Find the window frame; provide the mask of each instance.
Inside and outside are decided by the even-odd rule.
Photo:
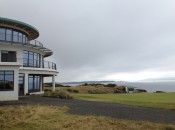
[[[4,79],[2,80],[3,83],[1,84],[1,82],[0,82],[0,85],[3,85],[3,87],[2,86],[0,87],[0,93],[1,91],[14,91],[14,71],[13,70],[0,70],[0,75],[2,75]],[[12,89],[6,89],[5,86],[6,85],[5,82],[6,82],[6,80],[7,79],[6,76],[9,76],[9,75],[13,76],[12,78],[13,81],[12,82],[13,82],[13,86],[12,86]],[[8,74],[7,72],[12,72],[12,74]],[[4,89],[1,89],[1,87]],[[1,81],[1,80],[0,80]],[[7,80],[8,81],[8,80]]]

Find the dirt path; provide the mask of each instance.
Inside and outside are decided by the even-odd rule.
[[[136,120],[143,121],[147,121],[159,123],[168,123],[175,124],[175,110],[170,110],[160,109],[150,108],[131,106],[119,104],[110,103],[94,102],[90,101],[74,100],[66,100],[54,98],[50,98],[37,96],[29,96],[27,97],[23,97],[19,99],[21,100],[16,101],[0,102],[0,106],[9,105],[34,105],[38,104],[43,105],[52,105],[63,106],[67,106],[70,108],[68,112],[69,113],[73,114],[86,115],[93,115],[104,116],[108,116],[120,119]]]

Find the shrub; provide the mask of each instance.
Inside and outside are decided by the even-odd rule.
[[[102,90],[96,89],[92,89],[88,90],[88,93],[91,94],[106,94],[106,92]]]
[[[119,86],[114,89],[114,93],[126,93],[125,88],[125,86]]]
[[[112,87],[112,88],[116,87],[116,84],[108,84],[104,86],[107,87]]]
[[[51,91],[51,89],[46,89],[48,88],[44,89],[44,91],[49,92],[47,91]]]
[[[63,91],[58,91],[54,92],[45,92],[43,95],[43,96],[48,97],[56,98],[65,99],[72,99],[74,98],[70,96],[67,92]]]
[[[142,89],[137,89],[133,92],[136,93],[148,92],[146,90]]]
[[[79,93],[79,90],[75,90],[77,89],[73,90],[74,93]]]
[[[68,92],[72,92],[72,89],[67,89]]]

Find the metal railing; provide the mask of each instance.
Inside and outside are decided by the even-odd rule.
[[[57,70],[56,64],[52,62],[48,61],[40,60],[32,59],[28,59],[24,58],[21,60],[23,60],[22,64],[23,62],[23,67],[28,67],[43,68]]]
[[[43,47],[43,44],[40,42],[36,40],[33,40],[29,41],[29,44],[41,47]]]
[[[49,61],[39,60],[33,59],[21,58],[17,58],[15,59],[9,59],[1,61],[0,62],[14,62],[12,63],[16,62],[20,62],[18,63],[20,64],[24,67],[30,67],[39,68],[43,68],[57,70],[57,67],[55,63]]]

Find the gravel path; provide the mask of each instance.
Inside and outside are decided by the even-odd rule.
[[[20,100],[16,101],[12,101],[0,102],[0,106],[11,105],[34,105],[38,104],[43,105],[50,105],[63,106],[67,106],[70,108],[68,112],[69,113],[73,114],[86,115],[93,115],[104,116],[108,116],[120,119],[136,120],[143,121],[147,121],[159,123],[168,123],[175,124],[175,110],[169,110],[161,109],[149,108],[132,106],[119,104],[110,103],[96,102],[91,101],[73,100],[68,100],[53,98],[44,97],[36,96],[27,96],[25,97],[21,97]]]

